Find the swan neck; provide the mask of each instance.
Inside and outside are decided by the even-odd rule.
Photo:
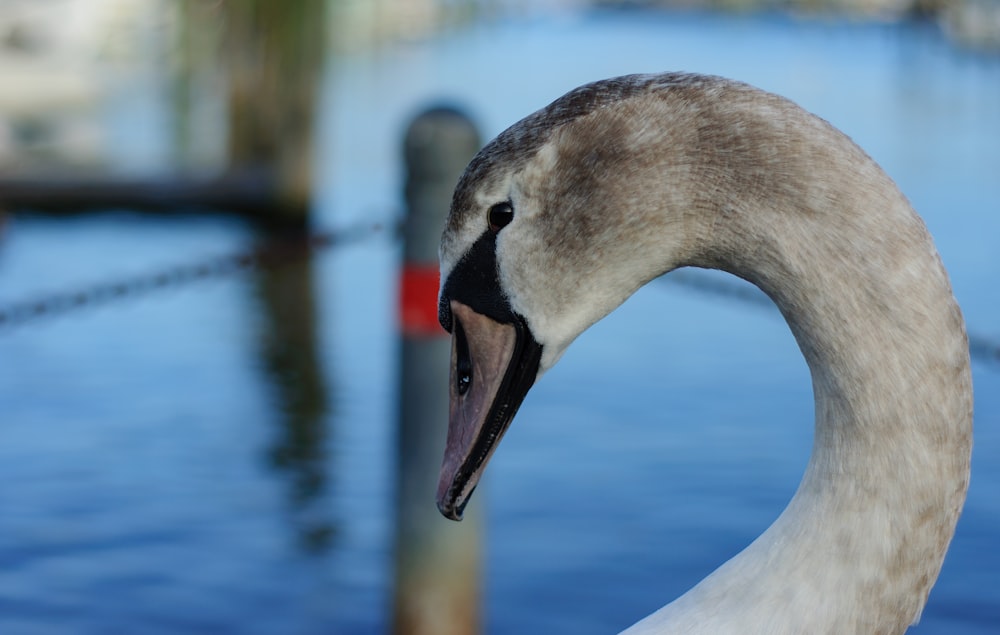
[[[943,562],[968,486],[972,408],[968,349],[963,323],[946,275],[923,224],[888,179],[870,161],[847,201],[836,207],[818,205],[815,198],[801,197],[738,212],[722,207],[702,229],[704,248],[691,264],[722,269],[753,282],[773,299],[788,323],[810,368],[816,404],[813,452],[798,491],[782,515],[760,538],[677,602],[673,617],[680,622],[695,616],[703,629],[707,606],[713,615],[741,615],[741,624],[716,624],[704,632],[784,632],[841,633],[902,632],[917,619]],[[736,603],[740,610],[724,611],[721,606]]]

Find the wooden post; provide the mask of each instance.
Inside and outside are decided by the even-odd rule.
[[[265,170],[272,173],[280,203],[273,218],[265,219],[284,226],[306,226],[312,191],[312,172],[315,102],[325,49],[324,45],[326,0],[296,0],[292,2],[275,2],[271,0],[241,0],[222,3],[225,23],[224,59],[228,81],[229,127],[228,148],[230,169]]]
[[[439,514],[434,502],[448,419],[448,368],[450,361],[450,340],[437,321],[438,245],[455,186],[466,165],[480,146],[479,135],[469,119],[454,109],[435,108],[420,115],[409,125],[404,144],[407,175],[405,191],[408,213],[405,226],[404,261],[401,282],[401,360],[400,411],[398,443],[396,565],[393,626],[394,635],[471,635],[480,631],[480,546],[481,514],[475,505],[469,507],[461,524],[448,521]]]

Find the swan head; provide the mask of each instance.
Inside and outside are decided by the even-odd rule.
[[[648,124],[660,100],[641,98],[655,83],[681,79],[658,76],[629,76],[582,86],[504,131],[473,159],[457,186],[440,248],[441,276],[438,319],[452,335],[449,429],[437,494],[438,509],[448,518],[459,520],[486,464],[534,381],[553,366],[577,335],[618,306],[639,287],[680,262],[682,240],[663,240],[672,227],[662,220],[664,207],[677,207],[656,183],[670,176],[669,167],[651,157],[670,136],[658,133],[653,144]],[[654,212],[659,218],[656,232],[645,231]],[[644,249],[642,243],[655,243],[657,249]]]

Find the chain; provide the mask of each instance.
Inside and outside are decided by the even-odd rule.
[[[343,229],[321,231],[295,238],[273,239],[260,246],[231,254],[176,266],[113,281],[99,283],[77,290],[51,294],[34,299],[0,306],[0,333],[43,319],[67,314],[80,309],[104,305],[169,288],[173,288],[203,280],[231,276],[247,270],[273,268],[305,257],[311,253],[366,240],[389,230],[396,231],[396,223],[360,223]],[[688,270],[678,270],[660,279],[695,291],[763,308],[775,308],[770,299],[755,287]],[[969,333],[970,356],[975,360],[1000,367],[1000,344],[979,334]]]
[[[970,354],[972,358],[983,362],[996,364],[1000,368],[1000,345],[987,339],[978,334],[970,333],[969,338]]]
[[[763,308],[775,309],[776,308],[770,299],[758,289],[748,284],[740,284],[727,279],[696,272],[685,268],[659,278],[665,282],[675,284],[697,292],[729,299]],[[980,334],[968,333],[970,356],[973,360],[986,364],[991,364],[1000,370],[1000,344]]]
[[[745,304],[750,304],[762,308],[777,309],[771,300],[761,291],[756,287],[749,284],[740,284],[729,279],[695,271],[691,269],[680,269],[661,277],[660,280],[713,296],[726,298]]]
[[[81,309],[105,305],[169,288],[174,288],[199,281],[230,276],[252,269],[268,269],[301,259],[311,253],[334,247],[359,242],[375,236],[394,226],[380,223],[359,223],[353,226],[338,230],[321,231],[291,238],[272,239],[259,246],[227,255],[174,266],[143,274],[95,284],[71,291],[53,293],[30,300],[16,302],[0,308],[0,333],[17,327],[21,327],[42,319],[64,315]]]

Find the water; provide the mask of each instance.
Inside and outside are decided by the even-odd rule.
[[[391,569],[390,469],[395,403],[394,306],[398,247],[383,237],[272,272],[206,282],[0,333],[0,633],[370,633],[386,631]],[[807,372],[791,336],[777,314],[655,283],[584,335],[528,397],[473,503],[487,506],[485,607],[488,632],[613,633],[678,595],[755,537],[783,508],[801,475],[811,444],[812,397]],[[1000,303],[997,295],[1000,180],[1000,63],[954,50],[931,29],[795,21],[780,17],[735,18],[598,13],[543,16],[484,26],[436,40],[337,60],[326,75],[321,143],[320,223],[327,226],[391,214],[400,206],[399,138],[409,116],[425,104],[447,98],[472,110],[488,136],[582,82],[628,72],[682,69],[734,76],[794,99],[852,135],[899,182],[934,234],[972,331],[1000,340]],[[0,298],[2,302],[253,245],[255,236],[232,219],[151,218],[121,212],[70,220],[19,217],[9,222],[0,249]],[[1000,630],[997,530],[1000,525],[1000,367],[974,363],[977,435],[970,497],[941,575],[916,633],[981,634]]]

